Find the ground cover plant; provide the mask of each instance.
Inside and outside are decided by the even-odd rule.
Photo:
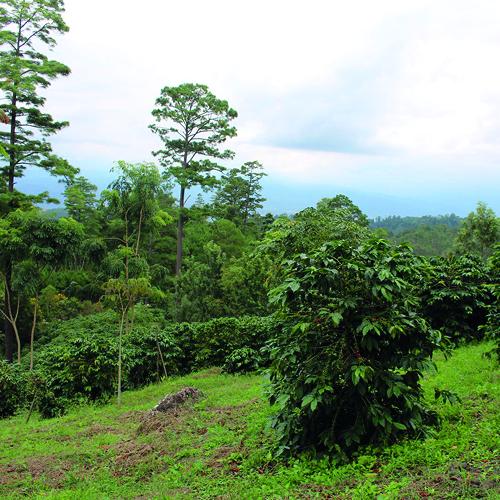
[[[53,498],[330,498],[380,499],[403,498],[497,498],[500,493],[498,452],[499,400],[498,365],[482,355],[492,348],[489,343],[458,348],[447,361],[442,355],[436,357],[438,372],[427,372],[422,384],[429,404],[442,418],[442,427],[426,439],[408,440],[383,448],[365,448],[346,464],[305,455],[286,463],[272,461],[269,452],[275,444],[266,424],[274,410],[265,400],[261,375],[223,375],[216,369],[210,369],[124,393],[122,408],[112,405],[79,407],[63,417],[47,420],[35,416],[25,425],[25,414],[4,421],[0,431],[0,496],[5,499],[26,496]],[[149,412],[165,394],[172,393],[186,386],[199,388],[205,397],[193,405],[188,405],[156,419],[149,416]],[[434,400],[435,386],[458,393],[461,401],[454,405]]]

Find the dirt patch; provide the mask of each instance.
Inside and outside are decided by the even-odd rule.
[[[167,452],[154,443],[138,443],[132,440],[128,440],[109,448],[115,449],[116,453],[112,467],[112,474],[116,477],[126,476],[131,474],[140,469],[143,480],[149,477],[154,473],[165,469],[166,465],[160,460]]]
[[[131,410],[120,415],[117,419],[119,422],[124,423],[139,422],[144,415],[150,412],[142,410]]]
[[[90,438],[96,435],[108,433],[109,434],[121,434],[120,430],[116,428],[111,426],[107,426],[99,424],[94,424],[84,430],[78,433],[77,436],[80,437]]]
[[[51,439],[57,442],[67,442],[73,440],[73,436],[69,435],[54,435],[56,436],[51,436]]]
[[[68,461],[58,459],[54,456],[48,455],[50,456],[32,457],[27,460],[27,468],[34,480],[40,479],[41,478],[53,488],[60,487],[63,483],[66,476],[66,473],[72,469],[72,463]]]
[[[138,425],[135,431],[135,436],[154,433],[163,433],[168,430],[176,431],[186,426],[186,419],[193,411],[192,404],[183,404],[171,408],[168,412],[154,411],[132,411],[124,413],[117,418],[120,423],[130,424],[134,423]]]
[[[129,469],[131,469],[135,467],[151,454],[155,451],[153,445],[149,444],[139,444],[131,441],[120,443],[117,447],[117,454],[115,458],[115,468],[114,475],[126,475]]]
[[[20,481],[26,477],[27,473],[26,467],[19,464],[0,464],[0,485],[8,485]]]
[[[35,480],[42,479],[45,483],[54,488],[60,487],[64,482],[67,472],[73,468],[73,464],[69,461],[57,459],[54,455],[31,457],[27,459],[25,464],[15,463],[0,465],[0,485],[8,485],[25,479],[30,476]]]
[[[243,441],[237,446],[230,446],[226,445],[218,448],[214,454],[206,463],[207,466],[213,469],[222,469],[226,470],[231,473],[236,474],[240,472],[238,460],[233,460],[229,458],[231,455],[241,453],[244,449]]]
[[[183,426],[186,417],[192,410],[192,404],[200,399],[204,395],[198,389],[187,387],[174,394],[166,395],[151,411],[133,415],[139,424],[135,435],[155,433],[162,433],[168,430],[177,429]]]
[[[148,412],[140,416],[139,425],[136,431],[136,435],[155,433],[163,433],[168,430],[177,430],[185,425],[185,419],[188,414],[192,412],[192,407],[184,407],[182,408],[177,408],[167,413],[155,412]]]

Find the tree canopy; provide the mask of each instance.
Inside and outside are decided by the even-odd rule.
[[[232,158],[234,154],[231,150],[222,148],[222,144],[228,139],[236,136],[236,128],[229,123],[237,117],[237,112],[229,106],[227,101],[219,99],[211,93],[206,85],[186,83],[175,87],[163,87],[152,112],[155,122],[150,127],[153,132],[158,135],[163,144],[162,148],[154,152],[166,170],[168,176],[174,179],[180,187],[177,241],[176,276],[180,276],[183,253],[183,235],[185,215],[186,190],[195,186],[206,188],[214,187],[218,181],[214,173],[224,171],[225,167],[219,161]]]

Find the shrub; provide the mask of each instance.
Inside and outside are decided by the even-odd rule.
[[[107,336],[96,335],[91,332],[84,332],[75,331],[73,338],[69,338],[63,343],[54,343],[48,345],[40,351],[37,357],[37,368],[43,375],[47,392],[51,393],[57,399],[97,401],[107,399],[114,393],[116,384],[116,370],[117,348],[116,340]]]
[[[181,355],[181,350],[177,341],[170,331],[157,324],[136,324],[124,339],[123,353],[124,373],[124,388],[129,389],[139,387],[155,381],[166,375],[174,375],[180,372],[179,362]]]
[[[278,406],[273,422],[280,445],[279,453],[292,453],[307,449],[350,455],[359,445],[392,441],[403,435],[415,435],[424,431],[425,425],[435,423],[437,416],[425,407],[420,382],[424,370],[432,365],[431,356],[440,346],[440,336],[419,313],[420,306],[415,287],[419,279],[422,262],[407,246],[392,246],[384,240],[371,239],[360,244],[344,241],[332,242],[309,254],[300,254],[284,263],[285,280],[271,292],[271,300],[281,306],[282,331],[271,341],[270,400]]]
[[[19,366],[14,364],[8,363],[4,360],[0,360],[0,419],[14,415],[18,409],[24,405],[26,396],[26,381],[23,373]]]
[[[189,371],[211,366],[223,366],[227,357],[237,349],[249,348],[259,352],[277,328],[277,320],[271,316],[267,317],[218,318],[202,323],[193,323],[186,325],[174,325],[174,329],[178,331],[174,336],[179,339],[185,351],[189,350],[193,353],[189,365],[184,368]],[[261,357],[261,363],[266,365],[266,357]]]
[[[117,320],[115,313],[109,311],[104,313],[95,314],[53,324],[49,331],[51,341],[38,349],[35,359],[35,365],[42,382],[44,402],[47,408],[53,406],[56,413],[71,402],[86,401],[106,401],[116,392],[118,349]],[[175,359],[179,354],[179,349],[170,334],[162,330],[157,313],[139,307],[131,330],[123,341],[123,360],[124,388],[134,388],[153,381],[166,371],[168,374],[177,373],[177,363]],[[53,410],[47,409],[46,414]]]
[[[487,267],[480,257],[472,255],[465,255],[457,256],[453,255],[445,258],[434,258],[430,260],[432,267],[429,275],[423,284],[422,291],[423,312],[431,324],[433,328],[438,329],[455,344],[462,342],[480,339],[482,335],[478,328],[485,323],[488,305],[491,301],[491,293],[485,285],[489,280]]]
[[[30,407],[36,408],[42,418],[51,418],[63,415],[68,405],[71,404],[71,399],[66,397],[58,396],[53,391],[45,374],[39,370],[26,373],[27,387],[26,392],[27,396],[26,401],[26,408]]]
[[[490,279],[487,286],[491,293],[493,298],[493,302],[489,305],[486,318],[486,323],[480,327],[480,331],[484,334],[485,338],[494,342],[494,349],[489,353],[489,356],[494,355],[499,362],[500,360],[500,244],[497,244],[494,249],[494,252],[488,260],[488,264]]]
[[[248,373],[257,370],[261,365],[261,361],[259,352],[251,348],[246,347],[244,348],[237,349],[227,356],[224,364],[222,367],[222,371],[228,373]]]

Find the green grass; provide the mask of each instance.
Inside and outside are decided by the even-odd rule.
[[[482,356],[489,346],[477,345],[458,349],[449,360],[437,359],[439,372],[428,376],[424,384],[430,400],[435,386],[457,392],[463,401],[455,406],[433,403],[443,418],[442,428],[426,440],[413,440],[364,454],[348,465],[336,466],[327,460],[303,457],[285,465],[269,463],[268,449],[273,436],[265,429],[271,410],[262,397],[262,379],[258,376],[223,376],[216,370],[209,370],[124,394],[124,403],[120,409],[116,405],[77,407],[65,417],[49,420],[39,420],[35,417],[25,425],[25,414],[2,422],[0,429],[0,498],[11,498],[26,496],[41,498],[81,499],[126,498],[339,498],[380,499],[403,498],[500,498],[498,467],[499,394],[498,371],[494,363]],[[193,386],[202,390],[206,397],[199,403],[163,417],[147,417],[147,412],[160,398],[185,386]]]

